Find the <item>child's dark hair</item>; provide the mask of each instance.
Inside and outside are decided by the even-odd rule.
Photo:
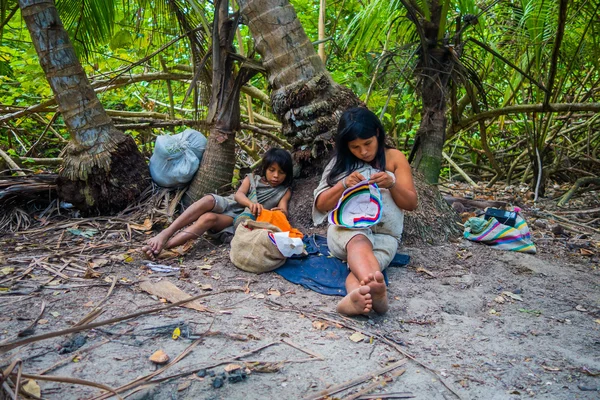
[[[277,163],[286,175],[285,179],[282,184],[284,186],[290,186],[292,182],[293,178],[293,163],[292,158],[289,152],[283,149],[279,148],[271,148],[263,155],[260,171],[261,177],[266,177],[266,171],[272,164]]]
[[[372,112],[366,108],[362,107],[355,107],[347,110],[343,113],[339,121],[335,142],[334,157],[335,155],[335,162],[327,179],[328,184],[332,186],[336,183],[336,179],[347,176],[351,172],[358,168],[363,161],[354,156],[349,148],[348,143],[356,139],[368,139],[374,136],[377,136],[378,147],[373,166],[381,170],[385,170],[386,161],[385,154],[385,131],[378,117]]]

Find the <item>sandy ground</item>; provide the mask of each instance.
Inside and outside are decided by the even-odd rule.
[[[301,399],[356,378],[364,378],[357,386],[335,394],[332,398],[346,398],[379,380],[371,394],[406,393],[422,399],[498,399],[527,398],[552,399],[595,399],[600,397],[600,285],[598,256],[584,256],[555,238],[539,239],[537,256],[499,251],[463,240],[436,247],[402,248],[412,259],[409,267],[389,269],[390,312],[383,316],[344,318],[333,312],[339,298],[324,296],[290,283],[274,273],[254,275],[237,270],[228,259],[227,247],[202,240],[191,253],[168,264],[183,268],[187,273],[148,273],[143,260],[115,260],[113,248],[89,248],[80,255],[111,260],[95,269],[102,275],[91,280],[64,282],[30,293],[32,282],[48,279],[47,271],[34,269],[33,275],[0,296],[0,345],[9,343],[38,316],[43,301],[47,308],[35,327],[34,336],[71,327],[107,296],[113,276],[118,283],[102,307],[105,311],[95,322],[165,305],[159,299],[141,291],[137,282],[145,278],[168,280],[192,295],[208,293],[202,301],[212,312],[176,308],[81,332],[86,343],[75,353],[63,353],[66,336],[38,341],[0,354],[0,367],[5,368],[12,360],[23,359],[22,372],[36,375],[55,365],[46,375],[78,378],[118,388],[159,369],[148,358],[160,348],[173,359],[192,346],[187,355],[153,378],[156,383],[121,393],[135,399]],[[96,398],[106,392],[94,387],[36,379],[43,398]],[[40,249],[30,250],[25,236],[0,236],[2,268],[18,260],[29,260]],[[235,363],[249,372],[241,382],[231,383],[224,367]],[[373,380],[367,376],[405,358],[405,353],[414,359]],[[213,388],[215,378],[226,373],[223,387]],[[103,235],[104,240],[122,246],[122,238]],[[183,337],[172,339],[174,327],[180,327]],[[355,343],[350,337],[360,331],[365,338]],[[230,287],[239,291],[219,293]],[[212,292],[200,288],[211,284]],[[87,286],[91,282],[105,286]]]

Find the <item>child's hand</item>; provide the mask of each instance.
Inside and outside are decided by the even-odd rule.
[[[251,203],[249,207],[250,210],[252,214],[256,215],[254,216],[259,216],[263,209],[263,207],[261,204],[257,203]]]
[[[285,215],[287,216],[287,211],[284,209],[280,207],[275,207],[270,210],[272,211],[280,211]]]
[[[395,179],[391,176],[385,172],[378,172],[370,176],[369,183],[372,183],[370,184],[376,183],[379,187],[389,189],[395,184]]]

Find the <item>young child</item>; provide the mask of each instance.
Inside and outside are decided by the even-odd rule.
[[[213,233],[218,233],[232,226],[236,216],[242,213],[246,206],[257,217],[263,209],[272,210],[282,210],[287,216],[287,208],[291,193],[290,187],[293,177],[293,165],[291,155],[285,150],[278,148],[272,148],[265,153],[262,160],[260,177],[250,174],[245,177],[236,193],[227,197],[211,194],[205,196],[188,207],[170,226],[148,241],[142,249],[150,258],[154,258],[164,249],[168,249],[185,243],[189,240],[198,238],[206,232]],[[253,186],[256,190],[257,202],[250,201],[248,197]]]
[[[379,223],[368,228],[356,229],[349,229],[336,225],[329,225],[327,239],[330,252],[338,258],[347,261],[350,271],[346,281],[347,295],[337,304],[337,312],[348,315],[366,314],[373,310],[378,313],[385,313],[388,308],[387,293],[383,275],[381,271],[387,267],[396,253],[403,223],[403,214],[401,210],[414,210],[417,205],[417,195],[413,183],[411,170],[405,155],[396,149],[386,148],[384,128],[378,118],[366,108],[356,107],[344,112],[339,122],[334,152],[334,156],[325,169],[321,181],[314,194],[313,219],[315,224],[322,223],[328,212],[335,208],[345,189],[368,179],[369,183],[378,185],[385,206]],[[396,233],[392,234],[384,224],[391,225]]]

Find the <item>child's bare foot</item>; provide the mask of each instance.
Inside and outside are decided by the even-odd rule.
[[[366,285],[371,288],[370,292],[372,297],[372,307],[374,311],[380,314],[386,313],[388,309],[388,304],[387,291],[383,274],[379,271],[374,272],[376,273],[369,274],[366,280],[360,281],[360,285]]]
[[[337,305],[337,312],[347,315],[355,315],[368,314],[372,308],[372,301],[370,291],[371,290],[369,286],[361,286],[346,295]]]
[[[148,240],[146,245],[142,247],[142,251],[146,253],[149,258],[153,259],[160,254],[163,249],[169,238],[167,234],[163,231],[156,236]]]

